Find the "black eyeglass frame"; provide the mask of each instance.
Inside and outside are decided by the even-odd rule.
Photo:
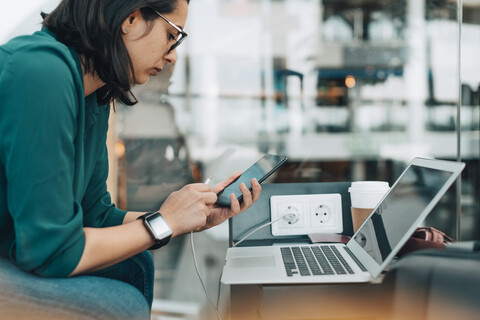
[[[185,32],[179,27],[173,23],[163,15],[156,10],[154,9],[152,10],[158,15],[171,26],[177,31],[178,31],[180,36],[176,41],[169,49],[167,52],[167,54],[176,49],[183,41],[183,40],[189,35]]]

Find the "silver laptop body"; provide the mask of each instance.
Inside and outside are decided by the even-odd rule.
[[[347,244],[286,244],[267,246],[231,247],[227,251],[221,282],[227,284],[272,284],[295,283],[340,283],[367,282],[379,276],[382,272],[460,174],[464,167],[465,163],[431,159],[415,158],[407,167],[380,202]]]

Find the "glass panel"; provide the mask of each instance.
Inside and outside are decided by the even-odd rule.
[[[461,89],[460,89],[462,101],[461,116],[461,155],[462,159],[467,165],[462,176],[462,186],[461,207],[462,211],[461,228],[462,240],[479,240],[480,228],[480,165],[479,161],[480,155],[480,115],[479,108],[480,76],[478,70],[480,70],[480,61],[478,57],[480,53],[480,3],[477,1],[463,1],[463,21],[461,35]]]
[[[480,233],[479,204],[479,74],[479,6],[474,0],[465,4],[462,45],[461,92],[458,86],[458,41],[457,2],[453,0],[212,0],[191,2],[185,31],[190,35],[177,50],[177,61],[173,75],[163,72],[146,85],[134,88],[140,103],[133,107],[118,107],[120,134],[127,147],[126,174],[129,204],[136,207],[141,203],[155,206],[159,204],[156,191],[149,195],[152,199],[135,198],[140,187],[150,183],[171,184],[160,193],[162,200],[173,188],[189,181],[204,181],[208,176],[219,181],[234,171],[246,169],[265,152],[287,156],[290,160],[266,182],[309,182],[383,180],[392,184],[414,157],[431,157],[450,160],[457,160],[456,118],[460,91],[463,99],[461,114],[461,155],[467,165],[462,178],[463,240],[471,239]],[[452,237],[456,237],[456,189],[452,186],[424,223],[439,229]],[[187,156],[174,172],[157,168],[163,162],[177,157],[181,144]],[[211,254],[203,263],[219,271],[224,257]],[[208,235],[226,242],[227,228],[220,228]],[[188,177],[179,173],[189,169]]]

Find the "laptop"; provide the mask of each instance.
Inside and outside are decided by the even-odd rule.
[[[421,158],[414,158],[376,207],[347,243],[317,243],[313,244],[295,243],[264,246],[228,247],[221,280],[225,284],[276,284],[299,283],[344,283],[367,282],[378,277],[395,256],[404,244],[431,211],[462,171],[465,163]]]

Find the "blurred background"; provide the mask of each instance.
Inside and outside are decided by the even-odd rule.
[[[461,180],[445,195],[424,223],[441,230],[457,240],[480,239],[480,113],[479,109],[480,71],[480,0],[192,0],[185,30],[189,36],[177,50],[177,64],[133,91],[140,102],[132,107],[119,105],[111,120],[110,140],[111,164],[110,190],[120,208],[143,211],[156,210],[170,193],[191,182],[204,181],[208,176],[217,182],[236,170],[244,170],[265,152],[288,156],[290,161],[266,182],[315,182],[383,180],[392,184],[414,156],[466,161]],[[194,270],[188,237],[172,239],[168,246],[155,252],[157,285],[154,317],[158,319],[207,319],[214,317]],[[228,240],[228,226],[224,224],[209,231],[194,235],[201,273],[214,300],[220,300],[220,310],[228,310],[228,288],[218,285]],[[50,12],[60,1],[19,0],[14,3],[0,3],[0,43],[18,34],[27,34],[39,29],[41,11]]]

